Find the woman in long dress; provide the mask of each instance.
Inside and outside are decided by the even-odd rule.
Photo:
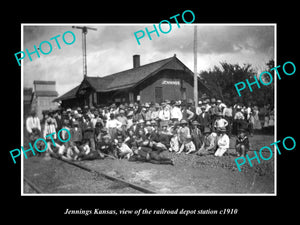
[[[269,124],[268,122],[269,127],[275,126],[274,125],[274,109],[272,109],[269,114]]]
[[[253,111],[253,129],[257,130],[261,130],[262,127],[261,124],[258,114],[259,114],[259,111],[257,106],[254,106]]]

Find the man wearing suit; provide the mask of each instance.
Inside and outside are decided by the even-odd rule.
[[[83,136],[83,140],[89,140],[90,146],[92,151],[95,151],[95,145],[94,134],[94,130],[93,125],[89,116],[86,115],[85,117],[86,123],[85,121],[82,125]]]
[[[201,108],[202,112],[198,117],[198,121],[200,124],[200,126],[199,126],[202,133],[204,132],[204,128],[207,127],[209,127],[210,129],[211,123],[211,117],[209,112],[205,110],[205,105],[202,105]]]

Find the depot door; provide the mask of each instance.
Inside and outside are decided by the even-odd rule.
[[[164,100],[163,99],[162,87],[155,87],[155,101],[156,103],[160,103]]]

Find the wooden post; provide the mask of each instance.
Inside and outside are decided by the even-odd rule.
[[[194,97],[195,109],[197,109],[198,105],[198,86],[197,69],[197,25],[195,25],[194,28]]]

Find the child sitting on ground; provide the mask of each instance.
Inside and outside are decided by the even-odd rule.
[[[238,132],[237,138],[236,140],[236,144],[235,146],[238,158],[240,156],[244,156],[245,158],[245,155],[249,149],[249,140],[244,129],[240,129]]]
[[[186,139],[182,145],[181,144],[180,150],[176,153],[179,154],[184,150],[185,150],[186,154],[190,154],[191,152],[195,152],[196,150],[195,144],[193,143],[191,135],[187,135],[186,138]]]
[[[179,146],[178,135],[176,131],[173,133],[173,137],[172,135],[170,142],[170,146],[169,151],[172,152],[172,151],[177,152],[179,151]]]
[[[118,136],[117,139],[115,139],[117,154],[119,158],[124,158],[129,159],[133,153],[132,151],[124,141],[122,137],[123,136]]]

